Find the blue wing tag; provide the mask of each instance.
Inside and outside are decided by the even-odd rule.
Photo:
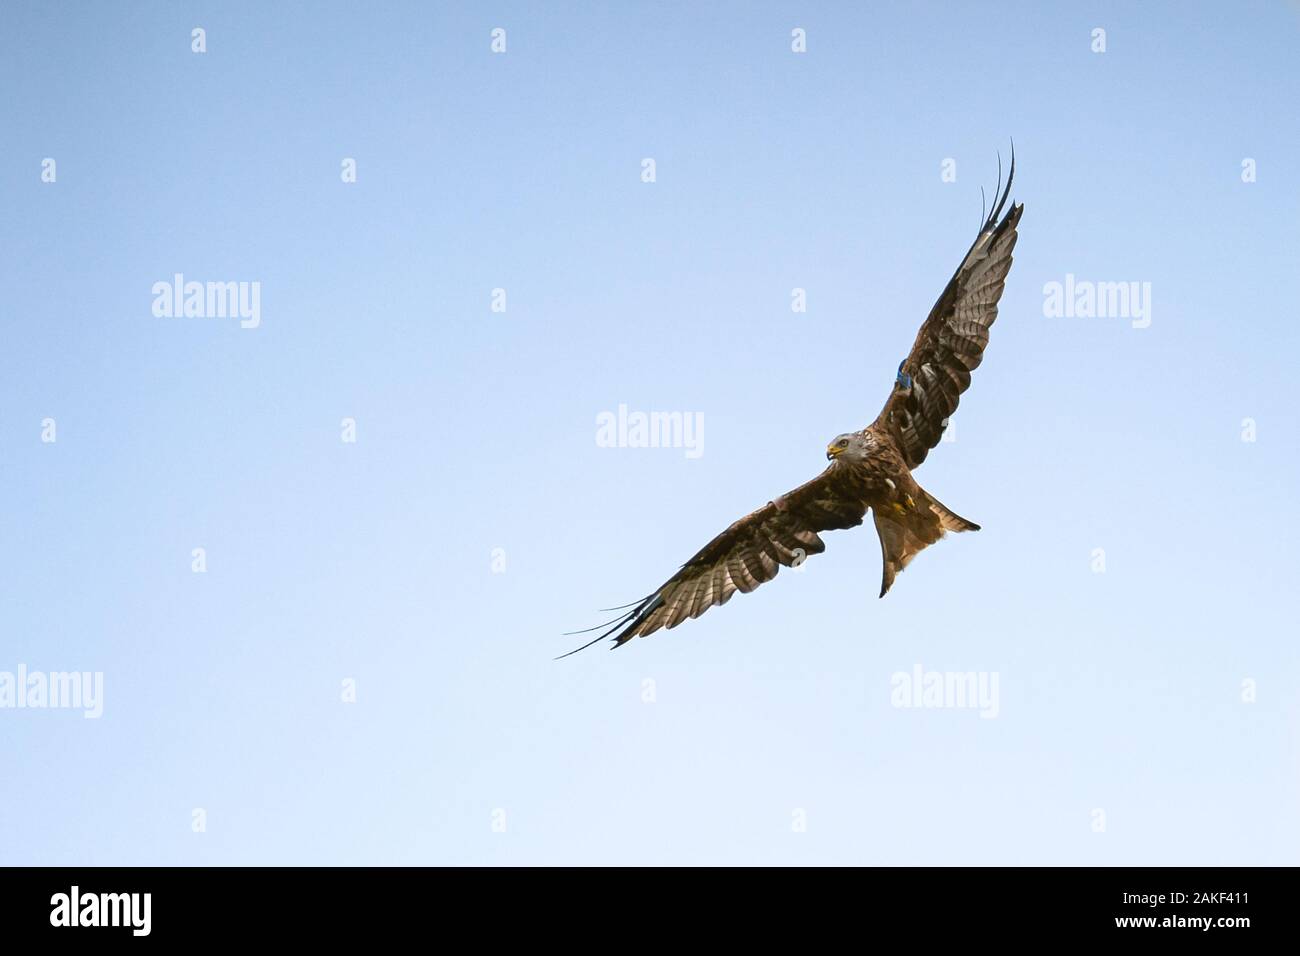
[[[899,364],[895,382],[901,387],[905,389],[911,388],[912,384],[912,377],[903,372],[903,365],[906,360],[902,360]]]

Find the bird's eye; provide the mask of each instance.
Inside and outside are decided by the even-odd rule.
[[[847,439],[842,439],[837,442],[839,447],[847,447],[848,443],[849,443]]]

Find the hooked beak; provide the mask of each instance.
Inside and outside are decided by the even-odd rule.
[[[842,453],[843,449],[834,444],[827,447],[826,456],[828,460],[832,460],[839,456]]]

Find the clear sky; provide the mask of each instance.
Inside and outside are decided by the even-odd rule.
[[[52,864],[419,863],[1162,863],[1300,863],[1300,705],[1294,608],[1299,433],[1296,416],[1300,4],[758,4],[24,3],[0,12],[0,281],[0,624],[0,673],[102,673],[102,710],[0,707],[0,862]],[[606,607],[642,597],[727,523],[821,471],[827,440],[874,419],[921,321],[967,247],[1012,137],[1025,215],[993,340],[952,427],[917,479],[982,529],[927,549],[879,601],[880,551],[870,526],[826,535],[827,553],[675,631],[553,662]],[[227,317],[156,317],[154,283],[258,282],[258,326]],[[601,447],[596,421],[619,407],[702,417],[698,448]],[[899,706],[897,677],[916,670],[997,678],[997,708]],[[1048,314],[1046,288],[1069,281],[1149,288],[1146,318]]]

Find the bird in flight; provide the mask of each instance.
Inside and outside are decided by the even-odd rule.
[[[740,519],[708,543],[654,592],[629,606],[619,618],[586,631],[603,630],[595,639],[561,657],[566,657],[612,635],[614,647],[698,617],[713,606],[725,604],[737,590],[746,594],[775,577],[781,567],[798,566],[808,556],[826,550],[819,532],[857,527],[870,509],[883,551],[882,598],[915,555],[947,533],[979,530],[978,525],[956,514],[919,486],[912,474],[938,442],[983,356],[1010,266],[1023,206],[1014,202],[1003,217],[1014,177],[1014,150],[1006,185],[995,192],[995,202],[975,240],[925,320],[907,357],[900,363],[893,388],[878,418],[864,429],[836,437],[825,451],[830,463],[820,475]]]

